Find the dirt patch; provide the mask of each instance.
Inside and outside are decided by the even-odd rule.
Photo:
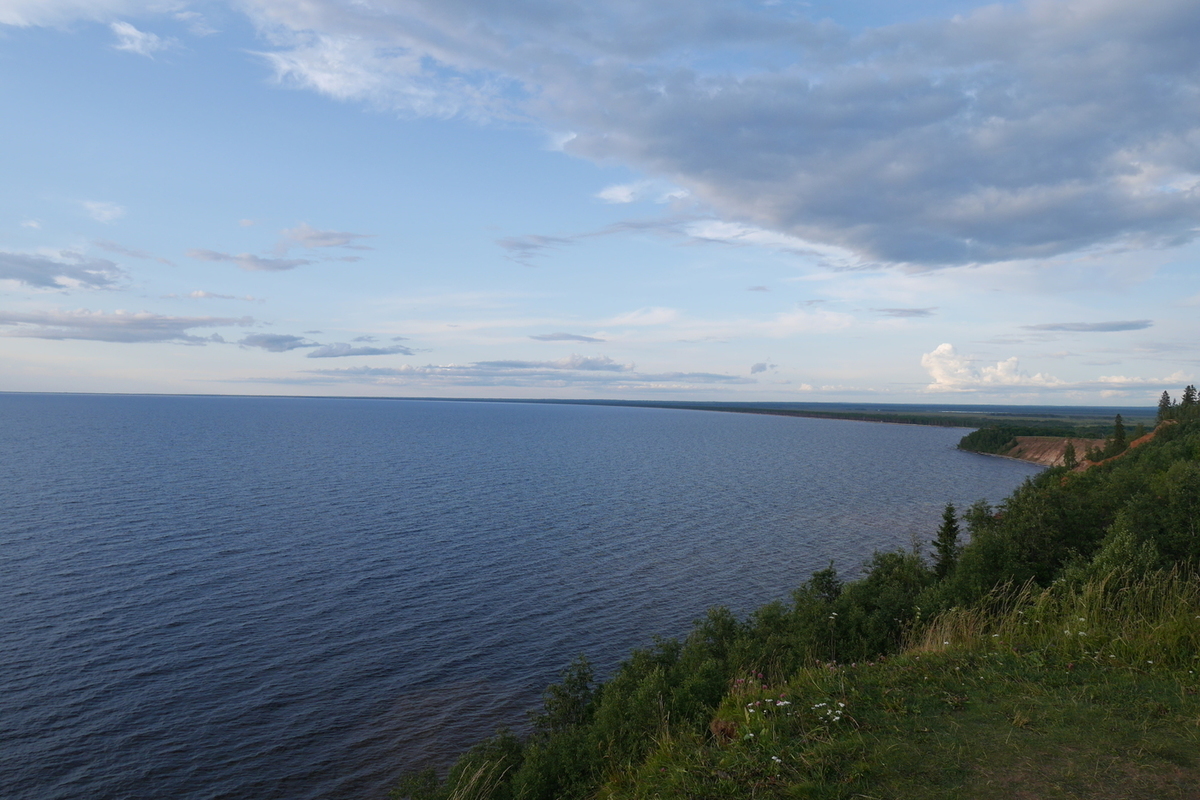
[[[1082,462],[1085,454],[1090,448],[1103,448],[1105,439],[1091,439],[1038,436],[1018,436],[1016,445],[1004,453],[1005,456],[1027,461],[1049,467],[1064,466],[1064,456],[1068,441],[1073,444],[1078,462]]]

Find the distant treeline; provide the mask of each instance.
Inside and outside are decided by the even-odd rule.
[[[1000,586],[1086,586],[1116,573],[1135,577],[1170,568],[1194,574],[1200,559],[1200,415],[1191,403],[1184,410],[1170,405],[1152,440],[1084,472],[1052,467],[1031,478],[997,507],[981,500],[964,511],[947,504],[940,528],[911,551],[876,553],[858,580],[846,581],[832,567],[813,573],[787,600],[766,604],[742,620],[723,607],[712,608],[684,639],[656,639],[652,646],[634,651],[607,681],[597,681],[585,658],[568,667],[561,683],[548,687],[528,737],[502,731],[464,754],[443,781],[432,770],[408,776],[393,796],[427,800],[557,800],[567,798],[651,796],[640,790],[645,775],[666,775],[676,762],[665,760],[672,748],[712,754],[714,781],[729,773],[719,760],[734,751],[716,713],[749,674],[766,689],[819,664],[858,662],[896,653],[949,610],[983,609]],[[1021,427],[979,436],[980,446],[1000,446]],[[785,796],[785,789],[764,778],[755,791],[762,796]],[[751,786],[745,786],[720,796],[751,796]],[[788,796],[844,796],[831,792]],[[960,525],[970,537],[962,543]]]

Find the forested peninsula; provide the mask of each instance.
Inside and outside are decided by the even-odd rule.
[[[1074,464],[1046,468],[996,507],[982,501],[964,510],[947,505],[941,526],[914,550],[876,554],[854,581],[831,568],[812,573],[791,595],[740,618],[716,606],[682,639],[662,639],[630,655],[609,679],[599,682],[581,657],[549,688],[526,736],[502,730],[462,756],[443,780],[432,770],[407,776],[392,795],[413,800],[635,798],[1191,798],[1200,794],[1200,407],[1191,386],[1177,404],[1164,393],[1156,425],[1137,438],[1113,429]]]

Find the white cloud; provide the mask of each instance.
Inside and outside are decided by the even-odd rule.
[[[1014,356],[995,364],[976,367],[974,359],[961,356],[951,344],[943,343],[929,353],[922,355],[920,363],[934,381],[926,387],[929,392],[969,392],[984,389],[1043,388],[1066,386],[1065,382],[1053,377],[1039,373],[1031,375],[1020,370],[1018,358]]]
[[[644,180],[631,183],[611,185],[597,193],[596,197],[608,203],[617,204],[625,204],[648,199],[658,203],[665,203],[675,200],[679,200],[689,196],[687,190],[669,185],[661,181]]]
[[[152,57],[154,53],[168,49],[178,44],[172,39],[164,39],[153,33],[142,31],[131,24],[123,21],[110,23],[110,28],[117,38],[117,42],[113,48],[117,50]]]
[[[103,21],[127,14],[144,14],[170,12],[182,7],[184,3],[178,0],[0,0],[0,24],[19,26],[52,25],[62,25],[79,19]]]
[[[111,222],[125,215],[126,209],[122,206],[116,203],[101,201],[83,201],[82,204],[85,209],[92,218],[100,222],[105,223]]]
[[[24,220],[20,223],[20,227],[30,229],[40,229],[42,226],[40,221],[30,219],[28,220]]]

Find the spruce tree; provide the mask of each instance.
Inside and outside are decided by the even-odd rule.
[[[937,578],[943,578],[951,572],[956,564],[960,548],[958,541],[960,530],[955,508],[952,503],[947,503],[942,516],[942,522],[936,537],[932,542],[935,552],[935,558],[934,571]]]
[[[1063,456],[1063,466],[1069,469],[1073,469],[1078,465],[1077,454],[1073,442],[1068,439]]]
[[[1164,390],[1160,398],[1158,405],[1157,422],[1161,422],[1172,417],[1172,401],[1168,392]]]
[[[1112,447],[1114,454],[1121,452],[1126,448],[1126,433],[1123,422],[1122,416],[1118,413],[1115,418],[1112,442]]]
[[[1197,405],[1198,400],[1196,387],[1193,385],[1188,385],[1183,391],[1179,406],[1182,409],[1190,411]]]

